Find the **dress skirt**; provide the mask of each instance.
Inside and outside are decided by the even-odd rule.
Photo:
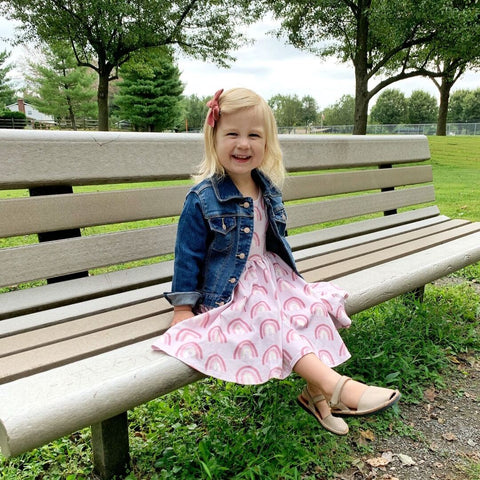
[[[255,203],[254,237],[246,266],[234,291],[231,301],[224,305],[199,314],[175,325],[154,341],[152,347],[173,356],[206,375],[241,384],[261,384],[273,378],[284,379],[291,373],[297,361],[305,355],[313,353],[331,368],[347,360],[350,355],[337,329],[350,326],[351,321],[345,312],[344,303],[347,293],[328,282],[307,283],[300,277],[276,254],[265,251],[266,218],[262,199]]]

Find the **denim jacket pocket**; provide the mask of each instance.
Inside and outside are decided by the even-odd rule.
[[[234,239],[236,223],[236,217],[230,216],[224,216],[220,217],[213,217],[208,219],[209,224],[214,236],[211,246],[212,249],[220,252],[229,249],[233,243]]]

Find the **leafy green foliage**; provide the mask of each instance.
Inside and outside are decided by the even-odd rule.
[[[79,65],[91,68],[98,74],[98,92],[99,130],[108,130],[108,104],[109,82],[117,78],[117,71],[130,57],[132,53],[149,48],[175,45],[185,53],[196,58],[213,60],[224,67],[232,60],[231,52],[245,42],[244,35],[238,31],[239,23],[253,22],[258,16],[256,2],[219,0],[179,0],[175,2],[164,0],[72,0],[67,3],[54,0],[0,0],[0,13],[21,23],[19,41],[41,40],[47,42],[54,40],[67,41],[71,44]]]
[[[192,95],[187,97],[184,97],[183,102],[185,118],[185,123],[180,130],[198,131],[202,129],[204,124],[205,119],[208,111],[206,104],[210,98],[208,97],[200,98],[196,95]]]
[[[262,0],[281,22],[278,34],[294,46],[314,53],[322,57],[334,56],[343,62],[352,62],[355,70],[356,88],[354,134],[366,134],[369,101],[383,89],[400,80],[420,75],[439,75],[436,65],[432,65],[432,59],[441,54],[460,57],[474,51],[479,58],[477,35],[471,31],[478,32],[478,16],[480,7],[477,2],[452,2],[448,0],[378,0],[344,0],[335,2],[328,0],[309,2],[302,0]],[[375,85],[368,84],[375,78],[379,79]]]
[[[10,54],[5,50],[0,52],[0,110],[5,106],[10,104],[15,101],[15,93],[11,85],[11,82],[7,78],[7,74],[11,71],[12,67],[11,65],[6,65]]]
[[[384,124],[397,124],[406,123],[408,116],[408,103],[406,97],[400,90],[394,89],[387,89],[381,93],[371,111],[371,118],[373,122]]]
[[[414,90],[408,99],[408,123],[414,124],[429,123],[435,122],[437,117],[438,109],[436,98],[428,93],[421,90]]]
[[[324,125],[351,125],[354,123],[355,101],[354,97],[350,95],[343,95],[336,103],[331,106],[326,108],[323,112],[324,116]]]
[[[39,111],[53,116],[59,121],[70,121],[73,129],[76,130],[76,118],[97,118],[97,111],[95,100],[95,90],[94,86],[95,76],[84,67],[79,67],[70,46],[64,42],[52,42],[43,46],[42,51],[45,60],[40,63],[29,62],[31,74],[26,77],[29,83],[29,93],[26,97],[27,101],[36,107]]]
[[[136,130],[145,131],[162,131],[176,128],[180,122],[182,112],[181,95],[183,91],[183,86],[180,80],[180,72],[174,63],[172,55],[165,50],[155,49],[155,50],[143,52],[134,56],[132,60],[125,64],[121,71],[123,81],[118,84],[120,92],[115,96],[115,101],[119,108],[121,118],[131,121]]]
[[[300,125],[305,126],[317,122],[318,118],[318,107],[315,100],[310,96],[305,96],[300,99],[297,95],[283,95],[277,94],[269,99],[268,102],[274,113],[278,126],[283,127],[298,126]]]

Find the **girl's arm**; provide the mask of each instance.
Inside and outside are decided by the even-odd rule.
[[[201,296],[199,292],[201,273],[203,270],[207,249],[208,227],[203,215],[200,203],[196,194],[190,193],[187,197],[180,217],[178,226],[175,250],[174,273],[172,283],[172,292],[166,293],[165,296],[173,306],[183,307],[187,306],[191,311]]]
[[[180,305],[174,307],[174,312],[172,321],[171,326],[181,322],[181,321],[185,320],[194,316],[191,306],[187,305]]]

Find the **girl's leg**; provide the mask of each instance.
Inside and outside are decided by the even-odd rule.
[[[341,377],[336,371],[329,367],[314,354],[310,353],[301,358],[295,365],[293,369],[296,373],[306,380],[308,389],[312,396],[322,394],[328,399],[330,399],[338,382]],[[342,402],[350,408],[355,409],[358,407],[358,402],[361,396],[369,386],[356,381],[349,381],[344,386],[341,397]],[[317,406],[322,415],[329,413],[329,405],[324,401],[318,403]]]

